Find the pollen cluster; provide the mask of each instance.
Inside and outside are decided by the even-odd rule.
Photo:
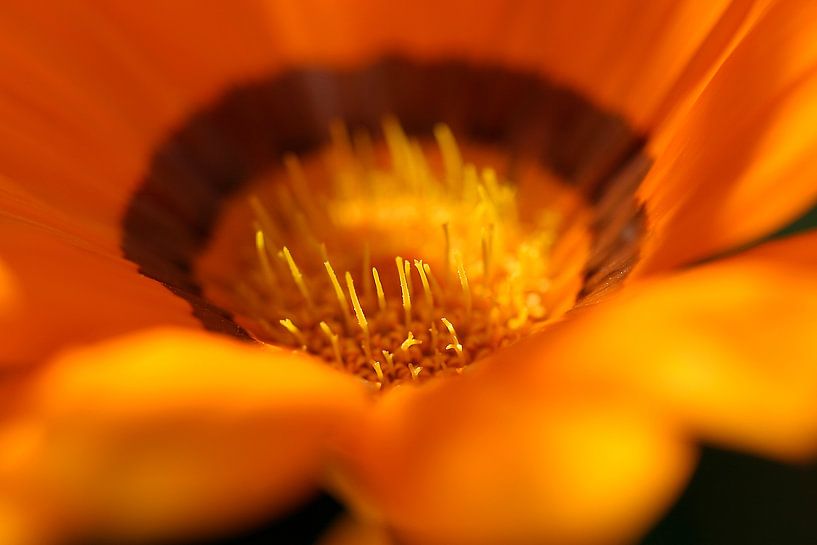
[[[341,370],[358,375],[382,389],[403,382],[422,381],[436,375],[461,373],[468,365],[540,327],[550,317],[547,294],[551,288],[551,255],[562,217],[549,208],[522,217],[515,187],[491,168],[480,168],[465,161],[450,129],[442,124],[435,127],[433,144],[409,138],[395,119],[383,122],[384,145],[375,144],[367,133],[350,134],[340,122],[331,126],[332,142],[322,156],[323,174],[316,174],[292,154],[284,158],[285,174],[267,194],[249,194],[245,233],[245,259],[239,281],[232,284],[234,306],[259,341],[310,352]]]

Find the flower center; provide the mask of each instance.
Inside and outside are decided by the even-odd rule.
[[[221,297],[260,341],[307,351],[340,369],[357,374],[380,388],[439,375],[461,373],[468,365],[538,329],[564,310],[559,300],[576,295],[560,278],[558,243],[568,226],[576,224],[576,214],[567,222],[564,214],[577,208],[565,205],[565,190],[538,178],[529,192],[488,166],[480,168],[465,159],[448,126],[436,126],[433,145],[408,138],[396,120],[386,120],[383,125],[385,145],[375,145],[365,132],[351,137],[340,123],[332,126],[332,142],[320,157],[301,162],[294,154],[285,157],[286,176],[258,186],[248,197],[232,242],[238,256],[231,273],[220,275]]]

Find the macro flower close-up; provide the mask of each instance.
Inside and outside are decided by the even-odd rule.
[[[817,4],[812,0],[423,0],[392,2],[310,0],[8,1],[0,14],[0,520],[2,545],[201,545],[263,543],[341,545],[804,545],[817,542],[817,112]]]

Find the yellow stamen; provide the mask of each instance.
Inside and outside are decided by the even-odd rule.
[[[404,260],[399,256],[394,259],[396,264],[400,281],[402,298],[402,303],[404,310],[406,327],[410,327],[411,317],[411,310],[412,308],[408,282],[407,279],[406,269],[404,266]]]
[[[401,350],[406,351],[413,346],[422,344],[422,341],[415,338],[413,332],[409,331],[406,340],[403,341],[400,346]]]
[[[341,313],[348,325],[349,318],[348,312],[347,300],[330,261],[324,261],[324,266],[330,279],[332,285],[340,307]]]
[[[435,278],[431,271],[429,264],[423,263],[423,268],[428,279],[433,293],[435,293],[439,295],[443,293],[443,291],[441,287]]]
[[[382,383],[384,380],[384,375],[380,362],[379,362],[375,360],[370,362],[370,363],[374,370],[378,380]]]
[[[358,323],[364,335],[364,351],[368,353],[370,350],[370,341],[368,323],[355,290],[353,278],[349,272],[346,272],[345,277],[348,289],[352,302]]]
[[[406,281],[407,289],[410,296],[413,292],[414,294],[414,289],[412,281],[411,270],[411,265],[409,260],[404,260],[404,266]]]
[[[443,317],[441,320],[449,332],[453,342],[446,346],[446,350],[454,350],[457,352],[458,356],[462,355],[463,347],[459,340],[454,327],[449,320]]]
[[[414,264],[417,269],[419,273],[425,296],[426,302],[430,309],[434,308],[433,307],[433,297],[430,286],[429,282],[424,265],[423,260],[414,260]]]
[[[267,251],[264,234],[261,229],[257,229],[255,240],[257,253],[264,277],[270,287],[275,287],[277,284],[271,265]]]
[[[373,144],[366,130],[348,131],[341,121],[331,122],[329,148],[307,161],[290,154],[283,158],[284,173],[272,172],[270,186],[248,199],[247,209],[255,248],[237,247],[231,270],[247,269],[247,275],[226,286],[222,277],[214,277],[214,296],[227,288],[235,300],[231,308],[261,341],[305,348],[337,367],[366,377],[374,386],[386,388],[410,377],[419,382],[438,373],[445,376],[547,324],[551,318],[545,307],[556,265],[552,261],[552,248],[562,229],[560,213],[532,208],[522,215],[512,181],[466,162],[448,126],[434,126],[434,160],[424,154],[422,141],[408,136],[394,119],[384,121],[385,145]],[[399,278],[383,273],[378,270],[394,258]],[[323,177],[311,176],[320,165],[328,169]],[[515,172],[529,172],[524,161]],[[420,277],[414,282],[412,268]]]
[[[320,321],[319,326],[323,332],[329,340],[332,347],[335,358],[339,366],[343,367],[343,361],[341,355],[339,340],[339,335],[333,332],[330,327],[325,321]]]
[[[285,319],[279,320],[279,323],[293,335],[298,343],[301,344],[305,350],[307,346],[306,338],[298,327],[293,323],[291,319],[287,318]]]
[[[413,380],[416,380],[418,376],[423,369],[423,367],[421,366],[415,366],[411,363],[409,363],[408,366]]]
[[[381,312],[385,311],[386,307],[386,300],[384,292],[377,269],[373,266],[372,271],[373,278],[376,288],[377,297],[378,301],[378,307]]]
[[[470,314],[472,307],[472,295],[467,275],[463,264],[461,255],[457,254],[456,258],[457,268],[457,272],[465,300],[466,313]]]
[[[312,300],[301,272],[297,266],[288,248],[284,246],[281,254],[285,260],[295,283],[301,294],[307,302],[309,306],[312,306]]]
[[[382,350],[382,353],[384,357],[385,358],[389,368],[389,371],[393,371],[394,367],[394,355],[390,353],[390,352],[386,350]]]

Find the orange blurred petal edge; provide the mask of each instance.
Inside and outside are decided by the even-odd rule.
[[[25,519],[10,514],[23,514],[55,536],[92,534],[107,538],[137,540],[226,531],[232,526],[279,514],[310,493],[320,479],[325,448],[340,425],[363,409],[366,395],[361,384],[299,353],[235,342],[204,333],[167,328],[143,332],[63,353],[29,382],[18,412],[2,421],[0,457],[0,500],[3,530],[13,531]]]
[[[541,380],[586,381],[629,392],[680,422],[695,435],[713,443],[793,460],[817,457],[817,317],[817,233],[810,233],[766,244],[738,256],[633,285],[622,291],[619,297],[554,330],[537,340],[538,359],[553,366]],[[526,378],[536,377],[541,372],[530,368]]]
[[[349,442],[343,455],[354,484],[339,487],[347,502],[375,523],[387,526],[400,543],[432,545],[547,544],[590,544],[619,543],[640,534],[669,506],[694,465],[695,451],[661,419],[614,392],[546,387],[526,389],[493,374],[478,371],[454,381],[443,381],[417,389],[401,389],[387,395],[356,439]]]

